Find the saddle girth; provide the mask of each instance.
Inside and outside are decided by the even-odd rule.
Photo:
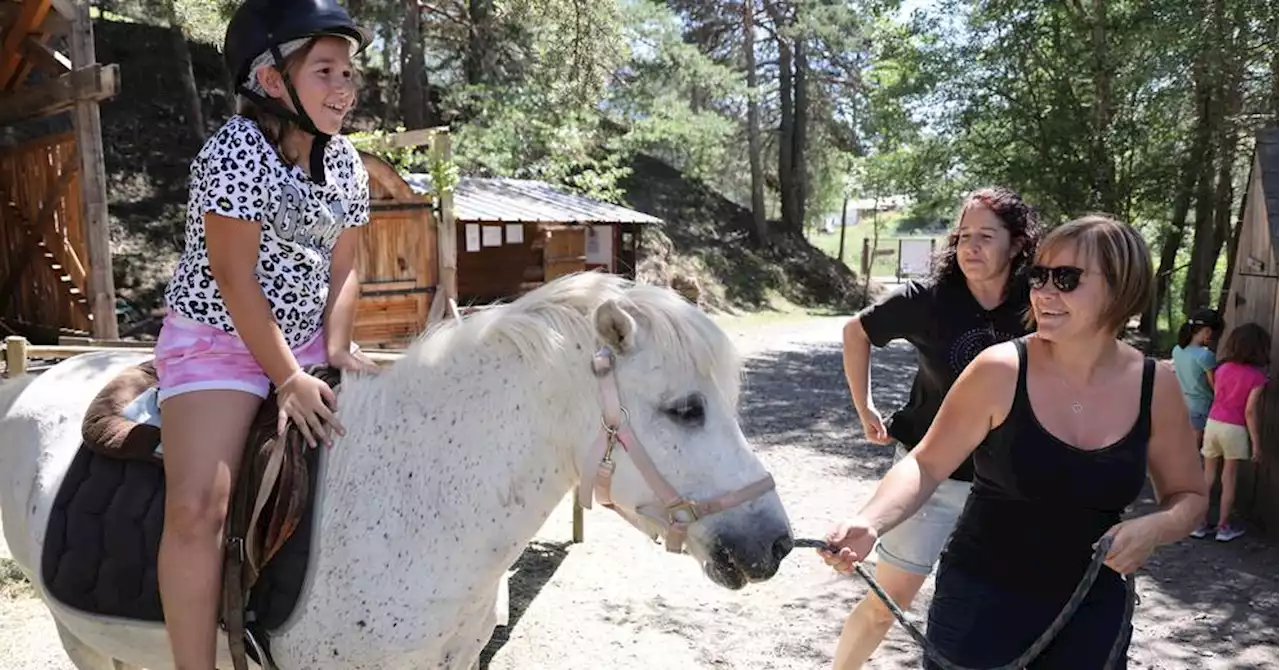
[[[311,492],[306,451],[309,447],[299,429],[290,420],[282,440],[276,433],[278,410],[277,398],[273,388],[253,421],[226,519],[224,550],[222,613],[235,670],[247,670],[245,641],[246,635],[246,602],[264,567],[295,531],[310,501]],[[327,365],[305,366],[305,371],[336,389],[341,379],[340,370]],[[274,667],[259,649],[257,662],[264,668]]]

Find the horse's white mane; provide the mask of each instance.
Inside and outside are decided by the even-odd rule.
[[[567,351],[567,347],[589,345],[599,340],[593,320],[595,308],[611,298],[636,320],[642,332],[642,345],[682,358],[680,362],[711,378],[735,407],[741,382],[740,359],[731,341],[707,315],[673,291],[665,287],[641,284],[616,275],[599,272],[585,272],[551,281],[508,304],[477,312],[459,321],[450,320],[428,330],[408,347],[403,358],[409,368],[437,366],[440,362],[472,350],[488,348],[503,342],[513,345],[523,361],[552,375],[570,357],[578,357],[585,366],[595,350]]]

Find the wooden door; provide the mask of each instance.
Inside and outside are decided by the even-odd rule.
[[[372,210],[370,222],[362,228],[358,253],[361,293],[354,325],[353,339],[363,346],[398,348],[425,330],[430,303],[437,286],[436,232],[433,218],[428,210],[419,206],[398,208],[385,204]]]
[[[586,266],[586,226],[576,226],[574,227],[558,227],[546,229],[546,243],[544,247],[544,281],[549,281],[576,272],[584,271]]]

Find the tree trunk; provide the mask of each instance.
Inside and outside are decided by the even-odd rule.
[[[1208,301],[1209,283],[1215,259],[1212,255],[1214,234],[1214,208],[1213,191],[1214,177],[1213,162],[1210,160],[1200,165],[1196,192],[1194,237],[1191,249],[1191,257],[1187,269],[1183,297],[1183,314],[1189,314],[1199,308],[1207,306]]]
[[[207,137],[204,122],[201,100],[194,76],[190,49],[185,35],[184,28],[176,10],[175,0],[165,0],[163,7],[169,27],[171,41],[176,55],[176,65],[184,91],[188,127],[199,144],[203,144]]]
[[[492,51],[494,47],[493,32],[493,0],[468,0],[469,28],[468,47],[464,64],[464,73],[468,84],[474,86],[483,84],[494,80],[492,69],[494,61]]]
[[[755,0],[743,0],[744,52],[748,98],[748,148],[751,177],[751,196],[754,236],[757,243],[762,245],[768,242],[768,232],[764,196],[764,182],[761,149],[759,95],[756,66],[755,47]]]
[[[1119,212],[1116,198],[1114,161],[1109,151],[1109,134],[1113,116],[1112,67],[1107,50],[1107,0],[1093,0],[1093,17],[1094,81],[1096,92],[1094,115],[1095,126],[1092,147],[1095,176],[1094,189],[1102,208],[1113,215]]]
[[[398,99],[395,82],[392,72],[392,46],[395,42],[395,28],[391,21],[383,21],[379,27],[379,31],[385,48],[381,49],[382,69],[383,121],[389,126],[394,126],[392,121],[398,118]]]
[[[794,207],[792,200],[794,195],[793,178],[794,123],[793,86],[793,65],[792,48],[788,38],[783,34],[786,24],[782,11],[774,1],[766,0],[766,7],[774,21],[778,47],[779,95],[778,175],[780,204],[783,230],[799,230],[800,224],[793,220]]]
[[[1280,1],[1272,0],[1268,5],[1271,9],[1271,35],[1270,39],[1271,49],[1271,114],[1274,114],[1276,119],[1280,119],[1280,47],[1275,47],[1280,44]]]
[[[1196,225],[1190,261],[1184,286],[1183,309],[1186,314],[1209,304],[1211,282],[1220,246],[1214,242],[1217,237],[1214,217],[1215,205],[1214,199],[1215,159],[1221,156],[1221,150],[1215,150],[1215,144],[1222,144],[1227,108],[1222,82],[1226,70],[1223,43],[1226,29],[1224,17],[1225,0],[1212,0],[1209,15],[1205,18],[1204,45],[1209,76],[1207,115],[1205,132],[1208,138],[1202,160],[1198,165],[1200,172],[1196,197],[1195,216]]]
[[[400,99],[401,115],[405,127],[410,130],[427,127],[428,109],[426,90],[425,60],[421,32],[421,11],[418,5],[418,0],[403,0],[404,11],[401,34],[401,87]]]
[[[794,80],[796,90],[794,100],[793,122],[794,126],[793,140],[794,144],[791,159],[793,193],[791,201],[792,210],[791,223],[795,230],[803,231],[806,219],[807,183],[807,163],[808,97],[808,61],[806,45],[802,37],[797,37],[794,52],[795,75]]]
[[[1216,300],[1217,308],[1220,314],[1225,313],[1225,304],[1230,291],[1231,278],[1235,270],[1236,254],[1244,216],[1245,196],[1241,196],[1234,225],[1230,217],[1235,199],[1233,178],[1236,155],[1240,147],[1240,138],[1235,124],[1227,122],[1221,146],[1223,154],[1220,158],[1216,222],[1217,246],[1226,245],[1226,265],[1224,278]],[[1243,37],[1238,34],[1227,47],[1230,58],[1230,73],[1225,84],[1227,118],[1233,118],[1238,115],[1243,105],[1242,83],[1244,64],[1241,54]],[[1243,3],[1236,3],[1231,25],[1242,25],[1245,9]],[[1246,172],[1247,177],[1252,177],[1252,165]],[[1248,192],[1249,184],[1247,180],[1244,186],[1244,193]]]
[[[1216,309],[1220,314],[1225,315],[1227,302],[1231,289],[1231,282],[1237,262],[1237,252],[1242,231],[1247,202],[1247,198],[1241,197],[1236,219],[1231,236],[1228,241],[1227,251],[1227,260],[1224,277],[1224,281],[1219,292]],[[1245,193],[1247,194],[1249,186],[1246,182]],[[1252,169],[1249,174],[1251,180],[1253,175]]]
[[[1182,177],[1174,198],[1173,213],[1162,246],[1159,265],[1156,274],[1156,298],[1140,327],[1152,342],[1156,341],[1158,314],[1161,306],[1172,302],[1171,289],[1172,275],[1184,234],[1187,214],[1190,210],[1200,166],[1208,160],[1212,125],[1211,111],[1212,88],[1207,67],[1207,52],[1202,48],[1193,67],[1194,101],[1197,117],[1191,147],[1182,170]]]

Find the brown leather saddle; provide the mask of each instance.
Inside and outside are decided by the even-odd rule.
[[[300,526],[311,503],[314,460],[301,433],[290,423],[283,440],[276,437],[278,408],[274,387],[253,421],[233,493],[226,524],[221,612],[236,670],[245,670],[246,640],[253,649],[255,660],[264,667],[270,667],[263,653],[264,646],[245,630],[246,602],[263,571]],[[84,448],[112,459],[158,462],[162,462],[160,427],[130,419],[125,410],[158,382],[152,360],[123,370],[101,390],[89,406],[83,421]],[[340,382],[340,371],[327,365],[306,367],[306,371],[334,387]]]

